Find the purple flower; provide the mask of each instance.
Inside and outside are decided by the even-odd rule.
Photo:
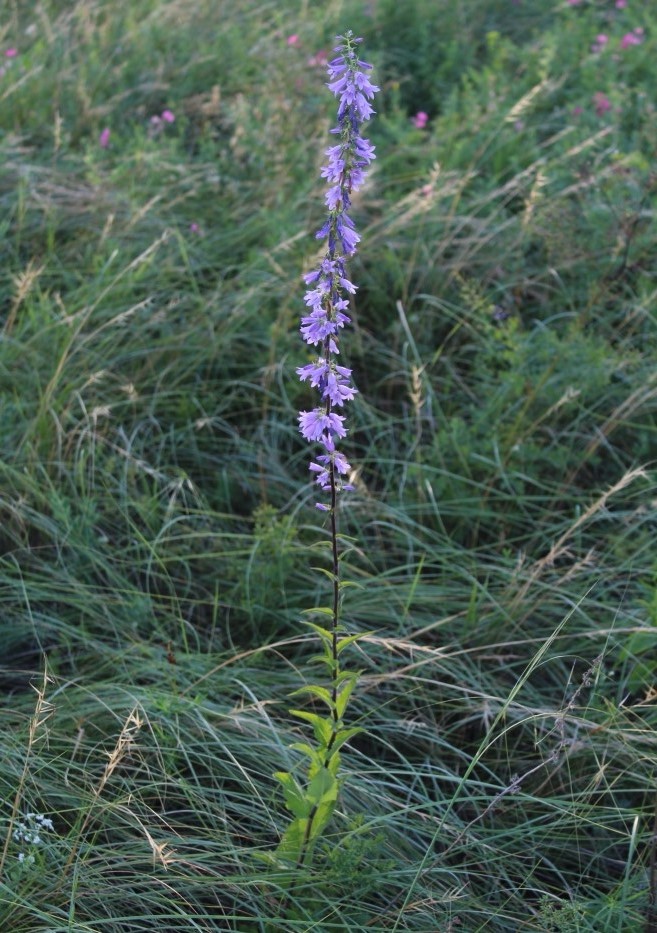
[[[342,380],[335,372],[331,372],[327,377],[326,382],[326,386],[323,391],[323,397],[329,398],[333,405],[342,406],[344,402],[352,400],[357,390],[348,383]]]
[[[345,256],[352,256],[356,251],[356,247],[361,237],[356,233],[353,221],[344,211],[337,219],[335,227],[338,236]]]
[[[349,196],[344,191],[341,185],[337,184],[330,188],[325,197],[326,204],[329,210],[330,211],[334,211],[340,207],[349,207]]]
[[[352,193],[361,187],[367,176],[366,167],[375,159],[374,146],[359,134],[361,126],[374,112],[370,102],[379,89],[371,83],[368,74],[372,66],[358,58],[355,48],[361,41],[348,32],[335,50],[339,55],[328,64],[328,88],[338,99],[338,125],[330,132],[340,140],[326,149],[328,160],[320,174],[329,184],[325,199],[328,215],[315,237],[326,242],[326,251],[318,267],[305,275],[304,280],[309,288],[304,298],[308,311],[301,319],[301,333],[307,344],[319,348],[319,356],[312,362],[297,368],[297,376],[319,392],[320,405],[311,411],[302,411],[299,415],[299,430],[307,441],[320,443],[324,450],[309,467],[321,489],[332,494],[353,488],[341,480],[352,469],[345,457],[336,447],[336,441],[346,436],[345,417],[334,412],[353,399],[358,390],[353,386],[351,369],[337,364],[340,331],[352,320],[345,312],[349,309],[349,297],[356,293],[356,287],[348,278],[346,260],[356,252],[360,237],[349,214]],[[318,508],[330,512],[329,506],[318,502]]]
[[[328,435],[330,445],[332,433],[342,438],[347,434],[343,424],[345,417],[320,409],[315,409],[310,412],[303,411],[299,413],[300,432],[308,441],[324,441],[326,446],[326,438]]]
[[[315,481],[321,486],[324,491],[330,491],[331,487],[330,472],[331,474],[331,464],[340,475],[346,475],[352,467],[341,452],[336,451],[331,455],[327,454],[318,456],[318,463],[313,462],[309,465],[309,469],[313,472],[317,474]]]
[[[314,346],[325,341],[327,337],[337,334],[338,325],[336,321],[329,319],[325,310],[321,308],[313,311],[310,315],[302,317],[302,322],[301,333],[306,342]]]
[[[330,371],[329,364],[320,358],[316,363],[312,363],[302,367],[298,367],[296,371],[299,376],[301,381],[309,381],[312,387],[317,388],[325,382]]]

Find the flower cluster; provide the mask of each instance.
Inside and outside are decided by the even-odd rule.
[[[30,850],[43,844],[43,839],[41,834],[45,831],[53,831],[54,827],[51,819],[42,814],[28,812],[23,821],[17,823],[13,831],[13,840],[21,845],[29,846],[28,852],[20,851],[17,857],[19,862],[32,865],[35,861],[35,857]]]
[[[159,115],[152,115],[150,119],[150,135],[158,135],[163,129],[165,124],[172,124],[177,120],[175,115],[170,109],[166,109]]]
[[[329,216],[315,237],[326,242],[326,252],[318,267],[303,278],[310,288],[304,298],[308,311],[301,321],[301,333],[306,342],[320,351],[315,361],[297,369],[297,375],[319,391],[320,405],[311,411],[302,411],[299,415],[300,432],[306,440],[321,443],[325,451],[309,466],[322,489],[331,493],[333,508],[337,490],[352,488],[340,479],[349,473],[350,466],[343,454],[336,449],[336,441],[346,436],[345,417],[335,411],[354,398],[356,391],[351,378],[352,370],[337,364],[340,331],[351,319],[346,312],[349,306],[349,296],[357,291],[347,275],[347,259],[355,254],[360,239],[349,213],[352,193],[361,186],[366,176],[365,168],[374,158],[374,146],[360,135],[360,126],[374,113],[370,102],[379,88],[372,84],[367,75],[372,66],[358,59],[355,46],[362,41],[348,32],[334,50],[340,54],[328,64],[328,87],[338,100],[338,126],[331,131],[340,141],[327,149],[328,161],[321,173],[329,185],[325,198]],[[317,508],[327,511],[328,507],[320,503]]]
[[[619,44],[621,50],[625,50],[633,46],[637,46],[643,44],[645,31],[643,27],[635,27],[632,31],[627,33],[620,39]],[[596,54],[601,53],[607,46],[609,42],[609,36],[605,34],[598,34],[591,46],[591,51]]]
[[[644,29],[641,27],[636,27],[633,31],[625,34],[620,41],[620,47],[624,50],[633,46],[641,45],[643,43],[644,35]]]

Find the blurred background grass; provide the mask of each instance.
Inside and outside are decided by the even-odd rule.
[[[654,8],[645,0],[570,3],[517,0],[327,2],[45,1],[10,3],[0,28],[0,571],[3,749],[0,771],[3,828],[10,830],[13,810],[45,812],[55,821],[33,867],[18,863],[19,844],[9,836],[0,891],[0,918],[18,931],[257,930],[654,930],[657,617],[655,535],[656,374]],[[313,266],[323,201],[319,171],[334,115],[323,71],[335,35],[349,28],[360,34],[382,91],[369,133],[379,155],[353,213],[364,241],[353,265],[356,325],[343,347],[361,391],[350,413],[349,458],[356,468],[356,490],[343,504],[340,525],[355,540],[344,571],[355,584],[345,605],[349,629],[370,631],[356,663],[365,671],[355,706],[368,730],[343,755],[348,774],[341,805],[315,866],[301,877],[284,916],[277,913],[285,878],[256,856],[273,848],[287,819],[270,773],[294,765],[288,694],[314,674],[300,612],[326,600],[319,545],[325,538],[295,417],[309,398],[293,371],[307,359],[298,331],[304,272]]]

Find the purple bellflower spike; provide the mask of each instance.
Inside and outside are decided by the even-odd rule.
[[[339,352],[339,331],[352,320],[345,312],[349,306],[349,295],[355,294],[356,288],[347,276],[346,260],[355,254],[360,237],[349,214],[352,193],[359,189],[367,176],[366,168],[375,158],[373,145],[359,134],[361,126],[374,112],[370,103],[379,88],[371,83],[368,74],[372,66],[358,59],[356,48],[361,41],[348,32],[334,50],[339,54],[328,65],[328,88],[338,100],[338,124],[331,132],[340,142],[327,148],[328,161],[321,171],[329,186],[325,199],[329,215],[316,235],[317,239],[326,240],[326,252],[318,267],[303,277],[309,288],[304,300],[310,312],[301,318],[301,334],[308,344],[319,349],[319,356],[315,361],[296,369],[301,381],[306,381],[320,393],[320,407],[299,413],[300,432],[306,440],[322,443],[324,450],[309,466],[317,484],[331,496],[331,505],[317,504],[324,511],[334,511],[338,491],[354,488],[341,480],[352,469],[343,454],[336,449],[336,440],[346,436],[345,417],[333,411],[353,399],[357,391],[351,380],[351,370],[336,363]]]
[[[360,239],[349,213],[352,194],[364,182],[367,167],[375,156],[370,142],[360,137],[360,126],[373,113],[370,102],[377,90],[366,75],[371,67],[357,58],[356,48],[361,41],[348,32],[339,38],[338,55],[328,66],[329,88],[338,99],[338,126],[331,131],[339,143],[327,149],[328,161],[321,174],[327,181],[326,205],[328,216],[316,238],[325,241],[323,255],[316,268],[304,276],[307,289],[300,333],[312,349],[306,362],[296,370],[300,380],[316,392],[316,404],[299,413],[299,431],[307,441],[320,446],[308,468],[326,500],[315,505],[328,516],[329,538],[324,555],[330,558],[331,608],[322,608],[322,625],[312,625],[324,648],[319,658],[327,667],[328,686],[309,686],[305,689],[329,706],[330,716],[321,717],[321,729],[314,727],[316,748],[304,743],[293,746],[311,757],[306,780],[302,786],[291,772],[276,772],[274,776],[284,787],[287,808],[295,815],[277,847],[277,856],[298,871],[311,863],[315,846],[334,812],[343,778],[338,776],[343,744],[361,729],[345,726],[345,710],[359,673],[342,669],[342,649],[360,637],[341,624],[342,583],[340,577],[341,558],[346,543],[338,533],[338,494],[354,488],[348,483],[351,466],[338,446],[347,435],[345,407],[356,395],[351,369],[338,363],[340,339],[351,319],[348,314],[350,299],[357,289],[348,278],[347,261],[355,252]],[[285,916],[291,899],[289,890],[277,908]],[[317,716],[293,709],[294,714],[319,720]],[[328,612],[331,621],[323,621]]]

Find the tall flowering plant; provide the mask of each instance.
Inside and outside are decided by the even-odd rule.
[[[349,299],[357,290],[348,277],[347,260],[355,254],[360,238],[349,213],[352,195],[364,182],[367,167],[374,158],[374,147],[359,131],[374,112],[370,103],[378,89],[367,76],[372,66],[358,58],[357,45],[362,41],[349,32],[339,37],[338,54],[328,65],[328,87],[338,100],[338,124],[331,132],[338,140],[326,150],[328,160],[321,173],[329,185],[325,198],[329,216],[315,236],[327,245],[318,267],[305,276],[307,313],[301,318],[301,333],[307,344],[316,350],[316,359],[296,370],[301,380],[317,390],[319,398],[315,408],[299,413],[299,429],[305,440],[318,444],[321,450],[309,467],[326,498],[316,506],[330,515],[332,605],[312,610],[329,618],[328,627],[309,623],[322,642],[321,660],[328,670],[329,686],[309,685],[296,692],[312,695],[328,709],[325,715],[309,710],[291,710],[294,715],[312,724],[316,745],[300,742],[292,746],[309,758],[307,781],[302,786],[290,772],[277,772],[276,776],[283,786],[287,806],[294,816],[279,845],[278,856],[303,866],[336,807],[339,785],[339,748],[360,730],[344,726],[344,715],[358,675],[341,668],[340,654],[360,636],[345,634],[340,623],[339,541],[336,510],[338,495],[352,488],[345,480],[351,468],[338,445],[346,435],[344,406],[356,393],[350,369],[338,363],[341,330],[350,323]]]

